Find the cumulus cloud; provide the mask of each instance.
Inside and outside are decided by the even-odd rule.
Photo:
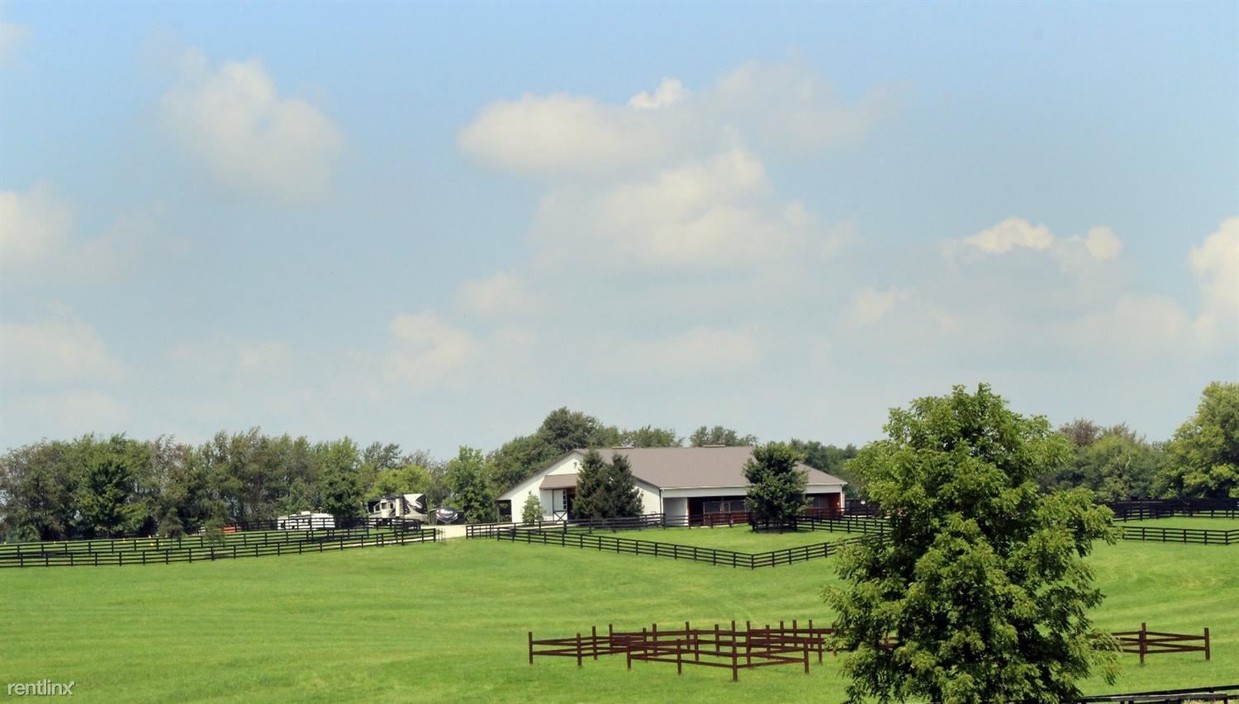
[[[752,367],[760,360],[762,353],[759,332],[754,328],[723,328],[698,326],[674,335],[650,340],[634,340],[620,344],[615,351],[604,354],[599,363],[606,371],[625,374],[634,373],[683,377],[736,371]]]
[[[643,91],[631,97],[627,103],[629,107],[648,110],[666,107],[682,101],[690,94],[679,79],[665,78],[653,93]]]
[[[702,97],[710,110],[726,117],[728,122],[756,140],[794,150],[819,149],[843,143],[856,142],[897,110],[898,92],[891,86],[875,86],[856,102],[848,104],[836,94],[831,85],[802,64],[794,62],[775,63],[748,62],[722,77],[713,91]]]
[[[857,292],[852,298],[849,304],[847,320],[848,324],[854,327],[861,327],[874,324],[881,320],[891,313],[899,302],[909,300],[908,294],[894,287],[890,287],[883,291],[879,291],[869,288]]]
[[[25,26],[0,19],[0,68],[10,65],[21,46],[28,39],[30,32]],[[3,13],[3,5],[0,3],[0,13]]]
[[[112,382],[123,376],[123,367],[112,355],[103,339],[91,326],[75,317],[69,311],[59,310],[52,317],[37,322],[0,324],[2,365],[7,383],[17,386]]]
[[[1000,255],[1011,255],[1022,250],[1044,253],[1064,269],[1088,268],[1091,264],[1116,258],[1122,251],[1121,239],[1108,227],[1099,225],[1090,228],[1084,236],[1061,237],[1053,234],[1047,226],[1016,217],[1010,217],[989,228],[963,239],[949,241],[943,246],[949,257],[961,254]]]
[[[206,167],[217,182],[225,189],[297,202],[324,193],[328,188],[332,167],[343,147],[343,137],[333,121],[321,110],[305,100],[282,96],[264,66],[256,59],[213,66],[198,52],[188,53],[180,80],[163,98],[161,109],[165,125],[182,148],[196,161]]]
[[[72,206],[54,195],[48,185],[40,184],[25,192],[11,191],[0,191],[0,264],[7,270],[19,271],[28,268],[60,251],[68,241],[74,220]]]
[[[416,314],[399,314],[388,324],[389,342],[385,365],[388,378],[405,383],[415,388],[421,388],[439,385],[459,385],[480,355],[481,345],[473,335],[442,320],[435,312],[426,311]]]
[[[798,201],[781,202],[774,193],[761,161],[749,151],[735,149],[715,156],[658,171],[643,178],[616,183],[608,188],[588,190],[558,189],[544,197],[530,235],[541,261],[553,268],[571,266],[573,262],[592,261],[611,269],[634,269],[663,273],[767,268],[808,256],[816,260],[830,255],[838,243],[838,232],[819,223]]]
[[[1191,250],[1188,257],[1189,264],[1202,292],[1203,304],[1202,315],[1210,324],[1220,328],[1219,332],[1233,331],[1239,323],[1239,217],[1231,217],[1222,222],[1218,229],[1209,235],[1201,245]]]
[[[545,97],[527,94],[517,100],[497,102],[487,107],[460,135],[458,141],[464,151],[480,161],[494,167],[522,173],[545,175],[604,172],[658,160],[670,153],[674,146],[673,136],[645,111],[600,103],[591,98],[558,94]]]
[[[526,282],[516,275],[504,271],[487,278],[468,280],[461,284],[457,293],[457,299],[460,307],[468,313],[487,317],[528,313],[538,306],[538,298],[528,290]]]

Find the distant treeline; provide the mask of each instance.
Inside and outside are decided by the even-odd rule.
[[[605,425],[592,416],[562,407],[550,413],[533,433],[516,437],[489,453],[462,445],[456,457],[441,460],[424,451],[405,452],[396,444],[373,443],[363,448],[349,438],[317,443],[302,437],[264,435],[258,428],[236,433],[220,432],[200,446],[165,437],[144,441],[121,436],[47,440],[10,450],[0,457],[0,538],[8,540],[55,539],[140,534],[175,536],[215,525],[273,520],[276,516],[313,509],[346,518],[363,514],[366,499],[396,493],[426,493],[429,507],[451,503],[472,523],[498,519],[496,496],[572,449],[594,447],[650,447],[754,444],[758,439],[721,426],[702,426],[685,438],[668,429],[645,426],[631,431]],[[1123,425],[1104,427],[1082,418],[1059,428],[1071,450],[1038,480],[1046,490],[1085,486],[1104,501],[1168,498],[1239,497],[1239,383],[1214,383],[1205,389],[1197,413],[1183,424],[1168,443],[1148,442]],[[855,476],[848,466],[858,449],[793,439],[788,442],[810,465],[846,480],[848,495],[864,497],[863,477]]]

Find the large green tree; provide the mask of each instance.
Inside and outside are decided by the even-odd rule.
[[[1196,498],[1239,498],[1239,383],[1214,382],[1204,389],[1195,415],[1179,427],[1167,447],[1167,463],[1159,481],[1161,493],[1169,497]]]
[[[757,439],[755,435],[742,435],[733,429],[718,425],[709,427],[703,425],[697,428],[689,437],[690,447],[700,447],[712,445],[735,446],[751,445],[756,443]]]
[[[749,485],[746,495],[746,506],[754,521],[754,525],[776,526],[781,529],[786,526],[793,526],[806,503],[807,474],[799,466],[804,456],[786,443],[774,442],[754,447],[752,455],[746,462],[743,471]]]
[[[457,456],[448,463],[446,474],[452,491],[451,500],[469,523],[483,523],[497,520],[496,496],[489,478],[485,459],[479,450],[461,445]]]
[[[1091,490],[1100,501],[1125,501],[1151,498],[1154,494],[1154,483],[1164,462],[1165,454],[1160,445],[1147,442],[1123,424],[1103,429],[1090,421],[1076,420],[1071,424],[1059,427],[1059,432],[1073,443],[1074,455],[1064,464],[1039,477],[1040,484],[1049,491],[1082,487]]]
[[[837,610],[836,635],[840,648],[853,651],[843,659],[851,702],[874,696],[883,702],[923,699],[950,704],[1009,702],[1057,704],[1078,697],[1076,682],[1101,663],[1109,679],[1114,654],[1095,647],[1100,640],[1087,613],[1104,599],[1084,561],[1096,539],[1115,540],[1110,510],[1095,505],[1086,489],[1046,494],[1037,487],[1036,477],[1069,459],[1068,439],[1052,430],[1045,418],[1018,416],[985,384],[973,393],[957,386],[949,396],[915,399],[907,410],[894,409],[885,428],[889,438],[867,445],[852,464],[867,480],[868,492],[890,524],[890,534],[845,551],[836,565],[845,587],[826,589],[826,600]]]
[[[603,460],[600,453],[591,449],[585,457],[578,475],[576,494],[572,507],[572,517],[582,519],[598,519],[639,516],[642,512],[642,504],[627,455],[614,454],[609,462]]]

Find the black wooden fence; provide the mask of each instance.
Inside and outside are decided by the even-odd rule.
[[[0,546],[0,568],[76,566],[117,566],[209,561],[247,557],[299,554],[369,547],[379,547],[436,541],[437,533],[433,530],[372,531],[368,529],[318,530],[265,532],[256,534],[233,534],[215,542],[204,536],[176,539],[137,539],[4,544]]]

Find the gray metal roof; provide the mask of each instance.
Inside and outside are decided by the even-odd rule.
[[[609,462],[617,454],[627,456],[634,476],[656,487],[665,489],[746,487],[748,483],[742,470],[754,451],[750,445],[727,447],[616,448],[597,449],[604,460]],[[847,482],[802,463],[798,467],[808,472],[808,486],[843,485]],[[583,455],[588,450],[574,450]]]

